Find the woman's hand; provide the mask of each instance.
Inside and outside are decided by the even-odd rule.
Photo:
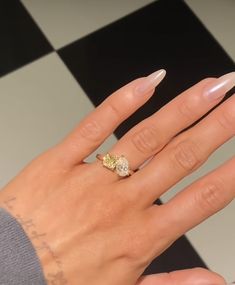
[[[231,73],[218,79],[206,79],[184,92],[153,115],[138,124],[117,142],[109,152],[118,155],[124,155],[129,159],[131,169],[135,170],[148,160],[145,166],[128,178],[121,178],[115,173],[103,167],[100,160],[90,164],[83,162],[114,130],[117,126],[139,108],[152,96],[154,88],[164,78],[164,71],[159,71],[147,77],[137,79],[115,92],[81,122],[63,141],[36,158],[16,177],[6,185],[0,195],[0,206],[6,208],[21,223],[33,244],[41,261],[48,284],[91,285],[163,285],[224,284],[224,278],[201,269],[179,271],[168,274],[162,274],[145,277],[140,277],[147,266],[179,237],[187,231],[218,211],[232,201],[235,195],[235,158],[193,183],[164,205],[158,206],[153,202],[180,180],[197,169],[219,146],[235,135],[235,96],[232,97],[218,107],[196,125],[188,130],[182,132],[220,102],[223,96],[235,83],[235,73]]]

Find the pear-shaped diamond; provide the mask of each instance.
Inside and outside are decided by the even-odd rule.
[[[116,169],[115,169],[117,174],[120,176],[128,176],[129,174],[129,164],[126,158],[122,156],[120,157],[119,157],[116,163]]]

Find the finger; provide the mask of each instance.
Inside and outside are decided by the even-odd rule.
[[[175,239],[220,210],[230,203],[235,198],[235,157],[219,167],[187,187],[168,202],[160,207],[161,214],[164,216],[164,222],[167,222],[169,238]]]
[[[151,204],[165,192],[183,178],[194,171],[205,162],[208,157],[220,146],[234,136],[235,132],[235,96],[232,96],[191,129],[180,134],[171,141],[162,152],[155,156],[147,166],[128,179],[130,184],[135,188],[136,195],[143,197],[142,202],[146,204]]]
[[[216,273],[210,271],[202,268],[192,268],[194,269],[179,270],[168,273],[164,273],[149,275],[140,278],[140,280],[135,284],[138,285],[226,285],[224,278]]]
[[[79,124],[61,143],[56,146],[58,149],[58,155],[61,155],[64,161],[70,165],[79,163],[93,152],[96,148],[100,146],[107,137],[112,134],[112,133],[119,124],[127,118],[139,108],[153,95],[154,88],[160,83],[165,76],[165,70],[159,70],[146,77],[137,79],[116,91],[110,96],[90,114],[82,120]]]
[[[169,103],[153,115],[140,123],[129,131],[109,152],[119,155],[125,155],[128,159],[130,163],[130,167],[134,170],[142,164],[149,158],[160,151],[173,137],[200,118],[221,101],[226,92],[232,88],[235,84],[235,72],[225,75],[218,79],[208,79],[203,81],[184,92]]]

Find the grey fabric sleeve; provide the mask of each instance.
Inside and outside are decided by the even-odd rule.
[[[34,248],[31,242],[20,223],[8,212],[4,209],[0,207],[0,285],[46,285],[46,283],[40,261]]]

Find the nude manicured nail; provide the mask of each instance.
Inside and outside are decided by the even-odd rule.
[[[161,69],[151,74],[144,78],[144,79],[140,84],[136,86],[135,90],[135,94],[141,96],[143,93],[143,95],[153,89],[162,81],[166,74],[166,71],[163,69]]]
[[[203,93],[204,93],[204,96],[210,100],[214,100],[218,99],[222,97],[230,90],[235,86],[235,72],[231,72],[231,73],[226,74],[218,78],[212,83],[211,83],[207,86],[206,87]]]

